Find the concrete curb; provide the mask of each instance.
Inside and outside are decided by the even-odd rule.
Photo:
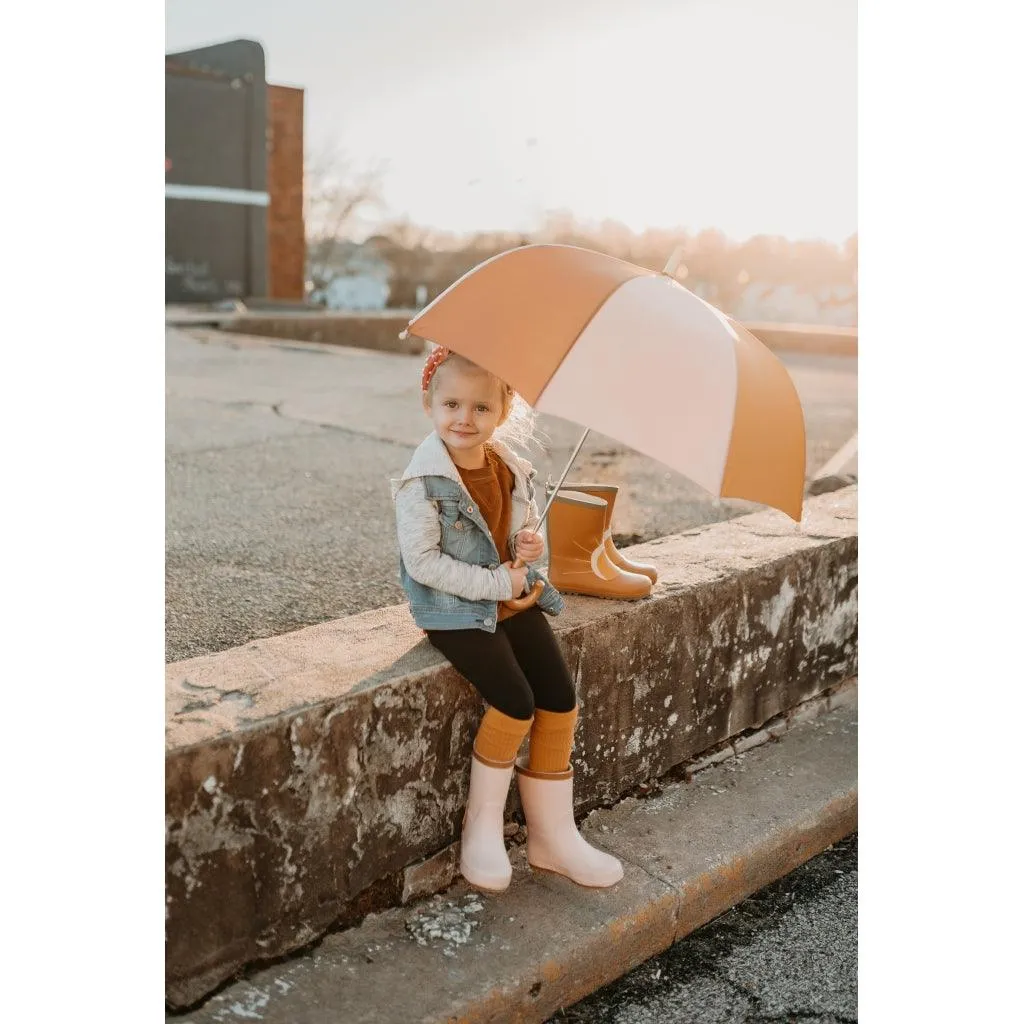
[[[703,769],[688,782],[667,782],[649,799],[627,798],[611,809],[595,810],[579,827],[589,841],[621,858],[627,871],[624,880],[610,890],[585,890],[558,876],[530,872],[522,845],[511,850],[514,873],[512,886],[499,896],[480,896],[459,879],[448,892],[414,905],[368,916],[359,927],[329,935],[305,954],[253,973],[216,994],[197,1010],[171,1019],[190,1024],[259,1019],[269,1024],[325,1024],[341,1019],[354,1024],[540,1022],[625,973],[852,832],[857,828],[857,732],[856,685],[845,685],[831,711],[795,721],[779,742],[767,742]]]

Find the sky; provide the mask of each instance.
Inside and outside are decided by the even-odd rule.
[[[239,38],[255,39],[265,47],[268,81],[305,89],[306,160],[336,150],[357,170],[383,164],[381,220],[405,217],[423,226],[453,231],[532,229],[546,210],[566,209],[588,224],[615,219],[636,232],[648,227],[717,228],[737,242],[758,233],[841,242],[857,230],[857,12],[855,0],[406,0],[324,2],[320,0],[165,0],[166,52]]]

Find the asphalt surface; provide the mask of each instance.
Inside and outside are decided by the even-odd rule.
[[[600,991],[549,1018],[548,1024],[765,1024],[847,1024],[857,1019],[857,834],[835,845]]]
[[[169,330],[166,337],[166,660],[175,661],[405,600],[397,579],[397,555],[388,479],[398,475],[430,427],[418,401],[422,357],[223,334],[213,329]],[[717,500],[678,474],[600,434],[591,434],[569,478],[620,484],[612,529],[619,547],[729,518],[759,508],[747,502]],[[808,438],[807,472],[812,477],[857,431],[857,360],[852,358],[792,354],[783,356],[804,406]],[[576,424],[543,415],[537,423],[548,439],[548,450],[528,453],[542,479],[559,477],[582,431]]]

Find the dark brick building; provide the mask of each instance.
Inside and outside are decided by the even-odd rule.
[[[165,190],[165,300],[173,303],[261,297],[300,300],[304,297],[305,255],[303,212],[303,90],[266,84],[263,47],[250,40],[238,40],[165,56],[166,185]]]

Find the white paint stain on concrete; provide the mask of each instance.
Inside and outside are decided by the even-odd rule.
[[[858,606],[856,590],[848,599],[826,610],[810,621],[805,621],[802,626],[802,641],[806,650],[810,652],[821,646],[846,642],[852,634],[857,624]]]
[[[749,640],[750,636],[749,609],[749,598],[745,590],[742,594],[742,604],[737,621],[736,634],[737,639],[745,641]]]
[[[444,955],[453,956],[456,947],[468,944],[480,923],[469,916],[484,910],[483,903],[473,894],[463,898],[462,903],[440,897],[434,897],[427,906],[406,921],[406,929],[420,946],[441,944]]]
[[[404,834],[412,839],[419,835],[419,826],[423,824],[420,804],[413,785],[407,785],[392,795],[383,806],[387,819],[395,824]]]
[[[245,992],[240,999],[230,1004],[227,1009],[227,1013],[236,1018],[262,1020],[264,1015],[261,1011],[265,1009],[271,999],[268,992],[253,986]],[[217,1019],[221,1021],[231,1019],[222,1012],[217,1014]]]
[[[625,755],[630,756],[639,753],[641,740],[642,730],[639,726],[633,730],[633,731],[627,742],[625,749]]]
[[[648,678],[634,678],[633,682],[634,700],[636,702],[643,700],[654,687],[654,681]]]
[[[772,647],[763,645],[755,651],[749,651],[745,653],[743,659],[746,667],[755,669],[759,671],[766,667],[772,655]]]
[[[644,741],[644,746],[650,748],[660,743],[664,739],[663,735],[656,731],[649,733]]]
[[[724,612],[716,617],[710,625],[709,631],[712,637],[714,646],[719,646],[723,644],[727,637],[728,633],[726,621],[728,615]]]
[[[777,636],[783,620],[793,605],[796,593],[787,576],[783,581],[779,594],[770,600],[762,611],[760,620],[767,628],[773,637]]]

